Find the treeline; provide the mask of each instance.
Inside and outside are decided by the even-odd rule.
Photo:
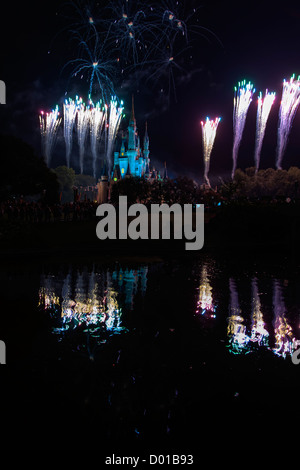
[[[296,199],[300,198],[300,169],[297,167],[291,167],[287,170],[276,170],[272,168],[263,169],[256,172],[254,166],[243,171],[237,168],[232,182],[224,183],[220,188],[220,192],[229,199],[245,197],[250,198],[255,198],[259,199],[263,198],[272,199],[278,199],[287,198]]]

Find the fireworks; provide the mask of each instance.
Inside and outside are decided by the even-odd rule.
[[[278,137],[277,144],[277,156],[276,165],[277,169],[281,169],[281,165],[292,123],[300,102],[300,77],[296,80],[294,80],[294,74],[289,82],[283,81],[283,85],[282,98],[280,106],[279,115]]]
[[[251,102],[253,94],[255,91],[251,82],[246,83],[245,79],[244,81],[238,83],[238,87],[235,87],[234,105],[233,118],[233,131],[234,137],[232,157],[233,158],[232,177],[233,179],[236,168],[238,152],[242,137],[246,119],[248,110]]]
[[[88,132],[90,132],[90,150],[92,154],[92,172],[94,177],[96,177],[96,165],[99,155],[99,147],[102,142],[105,146],[105,156],[110,171],[113,147],[122,117],[123,109],[123,101],[119,105],[116,97],[112,97],[110,101],[110,105],[103,105],[101,100],[95,103],[90,98],[87,106],[82,99],[77,96],[75,100],[70,98],[64,102],[63,108],[64,124],[63,122],[67,165],[70,166],[71,151],[73,146],[73,139],[77,134],[77,139],[79,154],[79,161],[80,173],[82,174],[84,170],[85,157],[87,154],[87,140]],[[61,121],[59,114],[58,106],[50,113],[45,114],[42,112],[40,116],[40,128],[43,148],[43,152],[47,165],[50,166],[52,149],[55,143],[57,131]],[[76,134],[72,133],[75,127]]]
[[[193,66],[189,71],[194,71],[193,54],[197,54],[200,49],[195,39],[210,37],[219,41],[213,33],[200,25],[200,8],[193,8],[188,0],[179,2],[170,0],[152,3],[140,1],[126,0],[112,0],[107,5],[96,3],[93,7],[78,1],[67,3],[65,7],[70,11],[63,16],[71,21],[63,30],[68,32],[74,43],[75,57],[65,65],[73,65],[72,76],[89,81],[89,93],[100,93],[103,101],[108,102],[109,97],[114,94],[114,90],[125,82],[127,86],[129,82],[138,86],[142,82],[165,91],[175,90],[174,69],[179,80],[188,73],[187,66]],[[165,61],[165,56],[168,60],[179,56],[181,60],[177,67]],[[152,74],[155,80],[147,80]]]
[[[75,122],[77,110],[77,104],[74,100],[70,99],[65,101],[63,109],[64,109],[63,115],[64,117],[64,136],[66,148],[66,158],[67,166],[70,167],[70,159],[72,147],[73,130]]]
[[[257,114],[256,131],[255,151],[254,156],[255,164],[256,168],[256,172],[258,171],[260,160],[260,155],[268,117],[275,99],[275,92],[269,93],[267,89],[263,99],[261,92],[258,98]]]
[[[120,102],[120,106],[118,103],[116,97],[115,97],[110,100],[109,115],[107,134],[106,159],[108,166],[109,176],[111,172],[111,160],[113,149],[113,145],[115,141],[116,135],[122,118],[123,106],[123,101]]]
[[[103,128],[107,119],[107,106],[102,106],[102,102],[98,102],[94,105],[91,101],[90,118],[90,142],[93,159],[93,176],[96,177],[96,163],[98,155],[98,144],[101,139],[102,135]]]
[[[43,155],[48,166],[50,165],[52,153],[56,140],[57,136],[57,132],[61,122],[61,118],[59,116],[59,111],[57,105],[56,108],[49,113],[46,114],[42,111],[39,117],[42,142]]]
[[[80,97],[77,112],[77,136],[79,148],[79,153],[80,169],[81,175],[83,172],[83,168],[85,148],[86,138],[89,125],[90,116],[89,109],[82,100]]]
[[[221,118],[219,116],[214,120],[210,120],[207,116],[205,123],[201,120],[202,131],[203,143],[204,165],[204,177],[208,185],[210,186],[210,182],[208,176],[209,167],[210,163],[210,157],[212,150],[216,134],[217,128]]]
[[[79,36],[78,50],[82,50],[81,57],[71,60],[65,64],[64,68],[70,65],[73,65],[72,76],[76,77],[79,76],[81,80],[85,78],[89,84],[89,95],[92,95],[93,91],[100,95],[103,100],[107,101],[109,96],[113,93],[114,87],[112,80],[113,72],[114,74],[115,59],[108,57],[103,49],[103,45],[99,46],[99,38],[96,32],[93,40],[93,44],[89,45],[83,38]]]

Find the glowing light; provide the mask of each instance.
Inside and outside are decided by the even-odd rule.
[[[115,96],[111,98],[109,109],[108,128],[107,133],[106,160],[108,165],[109,175],[111,174],[111,162],[113,147],[122,117],[123,109],[124,109],[122,100],[119,105]]]
[[[255,150],[254,156],[256,171],[258,170],[260,161],[260,156],[261,150],[266,128],[267,121],[273,104],[275,99],[275,92],[269,93],[267,89],[265,95],[263,99],[261,92],[258,98],[257,113],[256,131]]]
[[[107,117],[107,107],[103,106],[101,100],[94,105],[91,101],[90,118],[89,120],[90,124],[90,137],[91,149],[93,157],[93,176],[96,177],[96,164],[98,156],[98,144],[101,139],[103,134],[102,132],[104,128]]]
[[[255,277],[252,281],[252,313],[251,340],[253,342],[257,342],[259,346],[266,345],[268,344],[268,340],[269,334],[265,328],[265,324],[263,318],[263,314],[261,309],[261,305],[258,290],[257,284],[257,280]]]
[[[67,166],[70,167],[70,159],[72,147],[73,135],[73,130],[75,122],[77,110],[77,105],[75,101],[69,98],[69,100],[65,100],[63,108],[64,124],[64,136],[66,148],[66,158]]]
[[[215,308],[213,302],[212,292],[212,288],[209,281],[207,269],[206,265],[202,265],[201,279],[199,289],[199,299],[197,303],[197,313],[208,316],[215,319]]]
[[[48,167],[50,166],[52,154],[53,149],[55,145],[57,136],[57,132],[61,122],[61,118],[59,116],[59,109],[57,105],[56,108],[49,113],[41,112],[39,117],[40,125],[40,130],[42,142],[42,149],[44,158]]]
[[[238,87],[234,87],[235,94],[234,95],[233,123],[233,134],[234,138],[233,145],[232,157],[233,161],[232,174],[233,179],[236,168],[238,153],[244,129],[246,119],[249,107],[252,100],[252,97],[255,91],[251,82],[246,83],[245,79],[244,81],[238,83]]]
[[[286,315],[286,310],[282,293],[282,289],[278,280],[274,280],[273,287],[274,285],[273,302],[275,321],[275,326],[274,330],[275,336],[275,346],[273,349],[274,353],[285,358],[287,354],[292,354],[295,340],[292,329],[287,320]]]
[[[292,123],[300,102],[300,84],[299,77],[296,81],[293,74],[289,82],[284,80],[283,83],[282,98],[280,106],[279,115],[279,120],[277,142],[277,154],[276,165],[277,169],[281,169],[282,160],[286,147]]]
[[[207,116],[205,123],[201,120],[202,132],[203,147],[204,165],[204,177],[208,185],[210,186],[210,182],[208,176],[209,167],[210,163],[210,158],[216,135],[217,128],[219,123],[221,119],[220,117],[215,118],[215,120],[210,120]]]
[[[85,145],[86,139],[90,118],[90,114],[88,109],[82,99],[81,97],[78,101],[77,116],[77,136],[79,148],[79,157],[80,169],[81,175],[83,172],[83,168],[85,149]]]
[[[248,348],[248,344],[250,339],[246,332],[246,327],[243,323],[244,319],[241,315],[241,310],[239,304],[238,296],[235,281],[231,278],[229,279],[230,299],[230,315],[228,319],[227,336],[228,334],[230,352],[235,354],[239,354],[243,352],[247,352]]]

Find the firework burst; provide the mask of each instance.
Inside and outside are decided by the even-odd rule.
[[[147,2],[128,0],[116,0],[99,3],[93,5],[77,0],[67,4],[74,10],[70,12],[70,24],[69,33],[75,42],[76,58],[67,62],[67,66],[73,66],[71,76],[86,79],[90,85],[89,94],[99,95],[103,101],[107,103],[117,87],[130,83],[136,87],[143,84],[152,85],[152,80],[148,80],[150,76],[163,83],[160,88],[165,91],[170,82],[175,90],[175,81],[174,70],[179,83],[182,74],[189,68],[195,69],[193,54],[198,54],[199,48],[196,40],[202,37],[207,38],[215,34],[200,25],[199,7],[193,8],[194,1],[184,1],[164,0],[160,2]],[[176,59],[179,55],[182,59],[179,67]]]
[[[42,111],[39,117],[40,124],[40,128],[42,143],[42,149],[44,158],[47,165],[49,167],[51,162],[52,152],[55,145],[57,136],[57,132],[61,122],[61,118],[59,116],[59,110],[57,105],[51,112],[46,114]]]
[[[80,171],[82,175],[83,169],[85,149],[86,140],[90,119],[90,115],[89,108],[87,108],[81,97],[78,101],[77,116],[77,135],[79,150],[79,155]]]
[[[234,99],[233,122],[233,131],[234,137],[232,157],[233,158],[232,177],[233,179],[236,168],[238,153],[242,137],[246,119],[248,110],[255,90],[250,82],[246,83],[245,79],[244,81],[238,83],[238,87],[233,88],[235,92]]]
[[[66,158],[67,166],[70,167],[70,159],[72,147],[73,137],[73,130],[76,118],[77,108],[77,104],[74,100],[70,99],[65,101],[63,109],[64,123],[64,136],[66,148]],[[76,100],[78,99],[76,96]]]
[[[98,145],[101,140],[104,127],[107,120],[107,107],[102,105],[102,101],[95,103],[90,102],[91,106],[90,111],[90,142],[93,159],[93,176],[96,177],[96,164],[98,156]]]
[[[207,117],[205,122],[201,121],[202,131],[203,148],[204,162],[204,177],[206,182],[210,187],[210,182],[208,177],[208,173],[210,164],[210,158],[216,135],[217,128],[219,123],[221,119],[220,117],[215,118],[215,120],[211,120]]]
[[[275,92],[270,93],[267,89],[264,98],[262,97],[262,93],[260,93],[258,98],[257,113],[256,131],[255,150],[254,156],[256,171],[257,172],[259,167],[261,150],[266,128],[267,121],[273,104],[275,99]]]
[[[277,140],[277,156],[276,165],[277,169],[281,169],[282,160],[286,147],[293,120],[299,105],[300,101],[300,76],[296,81],[293,74],[288,83],[285,79],[283,82],[282,96],[279,113],[278,137]]]
[[[111,163],[114,142],[118,131],[121,120],[123,116],[122,114],[124,109],[122,100],[119,105],[116,97],[113,97],[110,102],[109,111],[109,116],[107,126],[107,133],[106,140],[107,138],[106,153],[106,159],[108,167],[108,174],[111,175],[111,167],[112,161]]]

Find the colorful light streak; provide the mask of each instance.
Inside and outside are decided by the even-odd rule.
[[[199,299],[197,303],[197,307],[196,314],[200,313],[201,315],[205,315],[211,318],[216,318],[215,311],[215,307],[213,301],[212,292],[212,288],[209,281],[206,264],[202,266],[201,279],[199,289]]]
[[[271,92],[271,93],[266,90],[264,98],[262,97],[262,93],[259,94],[257,106],[257,111],[256,132],[255,147],[254,158],[256,170],[257,173],[259,167],[260,161],[260,156],[264,137],[268,118],[273,104],[275,99],[275,92]]]
[[[119,105],[116,97],[113,97],[110,102],[108,123],[107,132],[106,161],[107,161],[109,176],[111,173],[111,164],[113,149],[113,147],[120,123],[123,116],[122,114],[124,109],[122,100]]]
[[[93,159],[93,176],[96,177],[96,164],[98,157],[98,145],[101,140],[102,136],[102,132],[105,126],[107,119],[107,107],[103,106],[101,101],[94,105],[91,101],[90,116],[90,140],[91,148]]]
[[[80,172],[82,175],[84,167],[84,163],[85,147],[87,134],[90,120],[90,116],[89,109],[85,104],[81,97],[78,102],[77,115],[77,136],[79,148],[79,156]]]
[[[253,95],[255,91],[251,82],[246,83],[245,79],[244,81],[238,83],[238,86],[234,88],[234,98],[233,121],[233,134],[234,138],[233,145],[232,157],[233,161],[232,174],[232,179],[234,178],[234,174],[237,166],[237,161],[238,153],[245,125],[247,115],[250,104],[252,100]]]
[[[73,137],[73,130],[76,118],[77,108],[78,104],[77,103],[78,97],[76,97],[76,102],[70,98],[67,101],[66,99],[63,107],[64,127],[64,136],[66,148],[66,158],[67,166],[70,167],[70,159],[72,147]]]
[[[40,130],[42,142],[42,149],[44,158],[47,165],[49,168],[51,161],[52,153],[56,142],[57,136],[57,132],[61,122],[61,119],[59,115],[59,109],[57,105],[51,112],[46,114],[42,111],[39,117],[40,125]]]
[[[257,342],[259,346],[268,345],[268,340],[269,334],[265,327],[259,294],[258,292],[257,279],[253,277],[252,282],[252,317],[251,334],[250,338],[251,342]]]
[[[291,355],[293,351],[293,347],[295,340],[292,329],[286,317],[286,309],[285,305],[281,286],[279,280],[274,280],[273,285],[274,290],[273,295],[274,321],[275,345],[273,349],[274,353],[285,358],[287,354]]]
[[[285,79],[283,82],[282,96],[279,113],[279,119],[277,139],[277,154],[276,165],[277,169],[283,169],[281,168],[283,156],[285,151],[293,120],[299,105],[300,101],[300,76],[296,81],[294,76],[293,74],[288,83]]]
[[[214,143],[216,135],[217,128],[219,123],[221,119],[220,117],[215,118],[215,120],[211,120],[207,117],[205,122],[201,121],[202,131],[203,150],[204,164],[204,179],[210,187],[210,181],[208,177],[209,168],[210,164],[210,158]]]

